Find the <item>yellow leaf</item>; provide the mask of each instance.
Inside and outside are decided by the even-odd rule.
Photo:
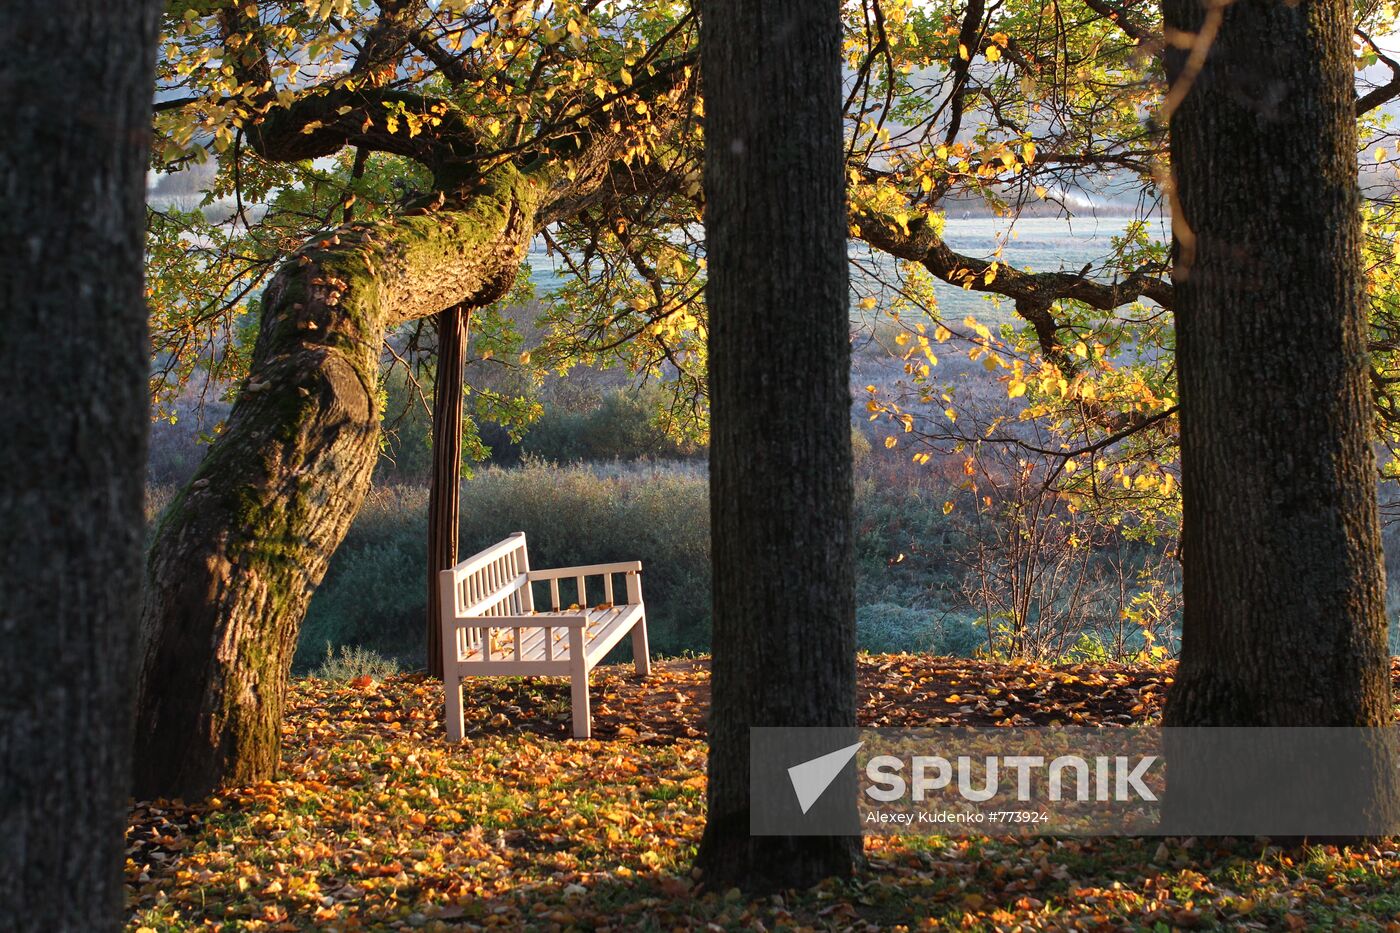
[[[945,501],[943,508],[943,514],[946,515],[950,514],[953,511],[954,505],[952,501]]]
[[[885,437],[884,445],[887,449],[891,449],[895,447],[899,441],[893,435]]]

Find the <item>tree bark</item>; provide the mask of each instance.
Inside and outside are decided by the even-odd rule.
[[[849,367],[849,307],[841,117],[839,4],[834,0],[714,0],[702,4],[701,53],[706,99],[705,178],[712,422],[711,477],[714,624],[708,820],[698,856],[707,884],[760,890],[807,886],[826,876],[849,875],[861,849],[858,837],[754,837],[749,835],[749,728],[756,726],[853,726],[856,718]]]
[[[0,126],[0,303],[6,324],[0,334],[0,446],[0,704],[0,897],[8,930],[116,930],[120,926],[135,631],[144,518],[142,502],[149,414],[147,313],[143,296],[144,195],[159,2],[148,0],[66,1],[55,4],[6,4],[0,36]]]
[[[261,323],[247,381],[221,434],[194,477],[164,513],[150,549],[142,630],[134,793],[139,797],[202,797],[224,784],[267,779],[279,763],[282,704],[300,623],[311,595],[366,494],[378,449],[377,381],[380,349],[386,328],[457,305],[478,306],[494,301],[511,286],[533,231],[539,194],[535,180],[506,165],[474,185],[392,221],[344,226],[332,236],[309,243],[283,265],[264,293]]]
[[[458,546],[464,391],[463,380],[470,311],[455,306],[440,313],[437,320],[438,344],[433,420],[433,463],[429,498],[426,645],[426,662],[430,676],[441,678],[443,674],[441,612],[441,592],[438,582],[438,573],[457,564]]]
[[[1350,7],[1344,0],[1242,0],[1207,12],[1199,0],[1164,0],[1167,29],[1208,38],[1218,16],[1219,29],[1199,74],[1193,76],[1187,48],[1168,48],[1166,65],[1174,87],[1190,87],[1170,118],[1174,188],[1175,280],[1183,486],[1184,623],[1181,661],[1164,719],[1171,726],[1379,726],[1391,723],[1391,700],[1370,398],[1367,387],[1366,322],[1361,261]],[[1359,807],[1395,811],[1394,768],[1386,766]],[[1215,797],[1223,812],[1249,802],[1249,787]],[[1172,781],[1189,778],[1189,768],[1171,762]]]

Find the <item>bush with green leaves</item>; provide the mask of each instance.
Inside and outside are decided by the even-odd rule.
[[[676,442],[657,421],[657,411],[664,407],[660,389],[652,384],[639,388],[617,389],[607,391],[596,405],[574,410],[562,407],[548,408],[541,419],[530,427],[520,444],[525,456],[561,463],[686,457],[697,452],[693,447]]]

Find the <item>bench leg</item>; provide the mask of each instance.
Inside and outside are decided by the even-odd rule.
[[[631,636],[634,658],[635,673],[640,677],[647,677],[650,673],[650,662],[645,613],[633,627]]]
[[[463,739],[464,725],[464,713],[461,680],[453,671],[445,671],[444,676],[444,682],[446,697],[446,724],[448,740],[454,743],[459,742]]]
[[[571,676],[571,696],[573,737],[579,739],[587,739],[591,737],[591,718],[588,677],[587,668],[580,670],[575,670]]]

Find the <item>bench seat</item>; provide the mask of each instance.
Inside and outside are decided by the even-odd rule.
[[[571,654],[568,627],[560,627],[521,629],[523,636],[518,657],[511,642],[501,637],[494,639],[490,656],[486,656],[487,645],[484,641],[468,649],[461,661],[480,663],[483,667],[471,669],[474,674],[489,673],[493,664],[507,663],[512,674],[521,674],[520,665],[532,667],[527,673],[543,676],[567,676],[570,672]],[[625,605],[606,608],[594,608],[583,611],[585,622],[584,655],[590,669],[598,664],[644,615],[644,607],[640,605]],[[537,626],[549,626],[553,618],[565,620],[577,617],[579,612],[533,612],[530,617],[537,620]]]

